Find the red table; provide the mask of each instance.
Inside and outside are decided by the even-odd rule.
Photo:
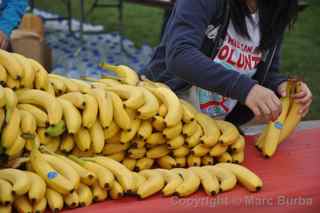
[[[311,213],[320,212],[320,129],[311,129],[302,131],[294,135],[287,141],[281,145],[277,153],[273,158],[268,160],[261,157],[260,153],[254,148],[253,137],[247,137],[246,159],[245,165],[252,170],[262,178],[264,182],[264,186],[261,192],[257,193],[251,193],[239,186],[234,190],[230,192],[219,194],[218,196],[208,197],[202,191],[188,198],[180,199],[175,197],[165,198],[157,195],[145,200],[139,200],[135,198],[126,198],[119,200],[102,202],[88,207],[65,211],[69,213],[114,213],[119,212],[128,213],[148,212],[157,213],[185,213],[198,211],[198,213],[215,212],[219,211],[240,213],[255,212],[282,213],[286,212],[307,213]]]

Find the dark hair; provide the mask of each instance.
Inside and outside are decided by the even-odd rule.
[[[257,7],[260,19],[259,26],[260,24],[261,39],[259,47],[260,50],[266,50],[274,45],[287,28],[291,28],[295,21],[297,17],[298,13],[298,0],[257,0]],[[246,4],[245,0],[229,0],[231,8],[231,19],[234,25],[236,31],[241,35],[247,38],[250,38],[246,24],[245,17],[249,17],[250,12]]]

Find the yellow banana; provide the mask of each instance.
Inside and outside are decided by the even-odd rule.
[[[146,198],[160,191],[164,186],[165,182],[163,177],[160,172],[159,172],[155,170],[143,170],[145,171],[141,171],[139,174],[143,175],[146,179],[146,181],[138,188],[137,195],[142,199]]]
[[[21,154],[22,154],[23,151],[26,145],[26,140],[20,136],[18,136],[15,140],[13,144],[13,145],[6,149],[5,153],[9,156],[12,157],[17,157]]]
[[[73,186],[73,188],[78,188],[78,187],[80,183],[80,177],[78,173],[74,170],[72,166],[71,166],[62,159],[58,157],[55,155],[46,154],[42,154],[43,158],[57,171],[71,182]]]
[[[14,193],[16,195],[22,195],[26,193],[27,193],[30,188],[31,184],[31,182],[26,173],[20,170],[8,168],[6,169],[1,169],[0,172],[0,179],[2,179],[8,181],[12,186],[12,193]]]
[[[13,57],[12,53],[10,53],[4,50],[0,49],[0,64],[6,69],[8,73],[13,79],[18,80],[22,79],[24,76],[23,69],[22,67],[17,60]]]
[[[120,138],[120,142],[126,144],[130,142],[135,136],[139,129],[141,124],[141,120],[140,119],[136,119],[131,121],[131,126],[130,130],[126,130],[122,131]]]
[[[6,122],[10,122],[9,121],[11,117],[12,111],[16,108],[18,101],[16,94],[12,89],[8,88],[3,88],[4,96],[5,96],[5,100],[6,118]]]
[[[138,137],[139,137],[144,140],[146,140],[152,133],[152,126],[150,122],[151,121],[145,120],[143,121],[142,121],[138,131],[137,133]]]
[[[230,147],[233,153],[234,152],[239,152],[244,150],[245,148],[245,138],[241,135],[240,135],[236,142],[230,146]]]
[[[29,139],[25,140],[25,142],[24,146],[25,150],[29,151],[29,153],[32,149],[32,144],[34,143],[37,149],[39,148],[41,144],[40,141],[39,137],[38,135],[34,135],[36,136],[32,139]],[[22,151],[23,153],[23,150]]]
[[[104,131],[99,121],[96,121],[94,125],[89,129],[89,131],[91,138],[92,144],[92,148],[95,153],[101,153],[103,149],[105,144]]]
[[[133,142],[132,140],[131,148],[145,148],[146,144],[145,140],[142,140],[138,138],[134,138]]]
[[[124,191],[129,193],[132,192],[134,186],[133,179],[130,169],[129,171],[125,166],[118,162],[110,158],[106,157],[93,157],[92,159],[96,162],[108,169],[113,173],[121,185],[123,187]]]
[[[15,80],[10,76],[8,76],[6,84],[6,88],[7,87],[13,90],[16,90],[20,88],[20,81],[16,80]]]
[[[165,144],[166,142],[166,141],[162,133],[158,132],[154,133],[153,133],[147,138],[146,143],[147,144],[152,145],[156,145]]]
[[[197,125],[198,125],[196,120],[194,120],[190,122],[183,125],[182,132],[185,137],[189,137],[195,134],[197,130]]]
[[[0,85],[4,86],[6,84],[8,75],[6,70],[3,66],[3,65],[0,64]]]
[[[46,197],[43,197],[40,201],[34,204],[33,205],[33,212],[36,213],[41,213],[45,212],[45,211],[47,207],[47,201]]]
[[[59,96],[64,94],[65,92],[66,94],[66,87],[65,85],[61,80],[54,78],[51,77],[51,74],[48,74],[49,85],[50,83],[54,89],[56,97],[57,96]]]
[[[63,115],[66,125],[68,132],[68,133],[73,134],[77,132],[78,132],[81,127],[81,115],[77,108],[70,102],[64,99],[60,98],[56,99],[59,101],[62,107],[63,111]]]
[[[167,142],[168,149],[177,149],[184,145],[184,141],[185,141],[184,137],[181,135],[178,136],[168,141]]]
[[[119,78],[120,81],[126,84],[135,86],[139,82],[139,78],[136,72],[130,68],[126,66],[122,65],[116,66],[109,64],[103,63],[99,65],[102,67],[102,68],[113,72],[116,73]]]
[[[49,123],[48,119],[48,115],[41,109],[35,106],[36,105],[26,104],[18,104],[17,106],[19,110],[22,110],[27,111],[32,114],[36,121],[37,126],[40,127],[47,127],[47,126]]]
[[[9,120],[2,130],[1,141],[3,147],[8,148],[12,147],[13,146],[15,141],[19,136],[21,131],[20,127],[21,117],[20,111],[16,108],[14,108],[11,115]]]
[[[217,126],[214,120],[210,117],[203,113],[197,113],[195,118],[201,127],[204,133],[204,134],[201,138],[201,142],[207,146],[210,147],[212,147],[217,143],[220,136],[220,131]]]
[[[157,160],[157,164],[161,167],[159,168],[167,169],[171,169],[175,167],[176,167],[176,162],[174,158],[168,155],[162,157],[158,159]]]
[[[25,89],[27,90],[21,90],[16,92],[17,98],[18,98],[18,102],[24,104],[32,104],[43,107],[47,112],[48,114],[48,119],[50,124],[52,125],[56,124],[60,122],[63,114],[62,107],[58,101],[53,97],[47,93],[39,90]]]
[[[0,178],[0,205],[7,206],[12,204],[14,199],[13,195],[12,186],[7,180],[3,179]]]
[[[26,196],[27,195],[22,195],[24,196],[20,196],[16,198],[15,199],[13,206],[14,206],[14,207],[17,211],[18,212],[28,213],[32,213],[32,207],[31,203]]]
[[[7,100],[4,88],[0,85],[0,107],[3,108],[7,103],[7,101],[6,98]],[[1,73],[1,69],[0,71]]]
[[[41,201],[45,195],[46,189],[46,184],[45,182],[40,176],[33,172],[26,171],[25,173],[26,173],[31,182],[31,184],[30,188],[28,192],[28,197],[31,202],[33,203],[37,202],[36,203]]]
[[[13,53],[12,54],[12,55],[17,61],[19,63],[23,70],[24,74],[20,82],[20,83],[22,87],[32,89],[35,79],[35,71],[32,66],[29,60],[23,56],[19,54]]]
[[[129,148],[129,144],[112,143],[106,143],[104,147],[102,152],[104,156],[105,155],[110,155],[115,154],[120,152],[125,151]]]
[[[184,169],[178,168],[173,171],[176,172],[180,175],[182,176],[183,182],[176,188],[176,192],[179,197],[185,197],[190,195],[196,192],[198,189],[200,185],[200,179],[193,171],[189,169]]]
[[[64,205],[64,203],[63,196],[61,194],[54,190],[50,188],[47,188],[46,193],[46,197],[48,206],[51,210],[53,212],[60,212],[62,209]]]
[[[86,101],[83,94],[79,92],[69,92],[71,93],[67,93],[59,97],[70,102],[76,107],[79,109],[84,109],[86,105]]]
[[[23,110],[19,110],[21,117],[21,130],[22,134],[21,136],[26,139],[29,139],[34,138],[36,132],[37,126],[37,124],[35,118],[30,112]]]
[[[216,144],[213,148],[212,147],[209,153],[210,156],[214,157],[218,157],[220,156],[228,150],[228,146],[225,146],[219,143],[220,144]]]
[[[243,163],[243,162],[245,158],[245,154],[244,150],[241,151],[232,153],[232,163],[240,164]]]
[[[235,127],[232,123],[222,120],[216,120],[216,123],[219,128],[221,132],[221,134],[219,138],[220,143],[221,143],[224,145],[231,145],[236,142],[240,135],[240,134],[236,126]]]
[[[231,154],[228,152],[223,153],[220,157],[219,155],[218,162],[232,163],[233,159]]]
[[[213,165],[214,163],[214,158],[208,155],[204,156],[203,156],[201,160],[202,165],[205,166]]]
[[[48,75],[47,71],[45,69],[40,63],[33,59],[28,59],[35,72],[35,88],[40,90],[47,91],[48,91],[49,82]]]
[[[115,79],[107,78],[104,78],[100,79],[96,82],[104,84],[106,86],[112,87],[115,86],[122,85],[122,83]]]
[[[206,155],[210,152],[210,148],[209,148],[202,144],[200,144],[196,145],[191,151],[191,155],[192,153],[193,155],[198,157],[202,157]]]
[[[91,189],[94,203],[95,202],[99,202],[103,201],[107,199],[108,195],[107,191],[103,188],[96,182],[97,183],[94,183],[91,187]]]
[[[183,179],[182,178],[178,173],[171,170],[168,170],[158,169],[162,174],[164,178],[166,184],[162,190],[163,197],[164,196],[172,196],[176,191],[177,187],[183,183]]]
[[[79,90],[78,84],[73,81],[72,81],[68,78],[58,75],[54,74],[49,74],[49,79],[55,79],[63,83],[65,87],[67,93],[68,92],[78,92]]]
[[[109,127],[113,119],[114,113],[114,107],[112,99],[110,96],[111,95],[103,90],[104,89],[98,88],[94,88],[96,89],[92,89],[90,95],[94,96],[98,104],[99,114],[99,118],[100,122],[103,127],[104,128]]]
[[[5,122],[5,118],[6,114],[5,116],[5,110],[1,108],[0,109],[0,128],[1,130]]]
[[[139,159],[144,157],[146,153],[146,148],[142,147],[143,148],[131,148],[127,151],[128,155],[128,157],[135,159]]]
[[[152,127],[157,131],[163,131],[165,129],[165,125],[164,118],[160,116],[154,116],[152,120]]]
[[[91,146],[92,141],[91,140],[90,134],[88,130],[82,127],[81,127],[79,131],[75,133],[74,138],[75,142],[77,146],[80,150],[85,152],[89,151],[89,150]]]
[[[167,128],[163,130],[163,134],[167,139],[171,139],[175,138],[180,135],[180,134],[182,131],[182,122],[179,122],[177,125]]]
[[[65,204],[68,208],[75,208],[79,206],[79,197],[76,191],[73,192],[64,196],[64,200]]]
[[[183,168],[187,166],[187,161],[186,157],[176,157],[175,159],[177,168]]]
[[[110,195],[111,199],[115,200],[118,199],[119,199],[124,196],[124,192],[122,186],[116,181],[114,181],[114,183],[112,187],[111,186]]]
[[[159,107],[159,109],[157,115],[163,117],[165,117],[167,115],[168,111],[168,110],[165,104],[162,103]]]
[[[77,85],[78,88],[81,93],[90,93],[91,88],[90,84],[85,81],[77,79],[70,79],[73,83]]]
[[[120,162],[125,158],[126,152],[124,151],[120,152],[119,152],[112,155],[108,155],[107,157],[109,157],[109,158],[114,160]]]
[[[120,130],[119,126],[113,121],[109,127],[105,129],[104,130],[104,134],[105,140],[107,140],[115,136]]]
[[[54,87],[53,88],[52,84],[49,83],[47,87],[48,87],[48,88],[46,92],[50,95],[54,97],[56,97]]]
[[[188,155],[187,159],[187,163],[189,167],[194,166],[201,166],[201,157],[198,157],[192,154],[190,155]]]
[[[266,125],[266,126],[261,133],[258,138],[256,142],[255,141],[255,145],[257,149],[257,150],[262,152],[263,147],[264,147],[266,135],[268,131],[269,125]]]
[[[67,134],[63,136],[61,140],[61,143],[59,147],[60,151],[65,152],[63,153],[68,153],[72,151],[72,150],[75,146],[75,142],[72,136],[73,135]]]
[[[223,192],[231,190],[236,186],[237,180],[236,176],[228,169],[223,167],[218,166],[214,165],[216,166],[208,166],[202,167],[212,173],[210,174],[217,177],[220,183],[220,190]]]
[[[194,106],[190,103],[182,99],[180,99],[180,101],[182,105],[183,111],[183,115],[182,119],[184,123],[188,123],[192,122],[195,118],[196,114],[198,113]]]
[[[216,176],[211,175],[209,171],[204,168],[200,167],[190,167],[192,168],[188,168],[192,171],[200,178],[201,184],[203,188],[207,194],[209,196],[218,194],[220,190],[220,186],[217,178],[216,177]]]
[[[147,151],[146,155],[148,158],[155,159],[160,158],[167,155],[167,153],[168,155],[170,151],[167,146],[168,145],[160,145],[156,146],[152,148]]]
[[[82,114],[82,122],[83,126],[87,128],[91,128],[93,126],[97,119],[98,111],[98,104],[95,98],[92,96],[88,94],[84,94],[83,96],[84,102],[84,108]]]
[[[135,169],[136,163],[136,159],[130,158],[125,158],[124,160],[123,158],[122,164],[127,167],[130,171],[133,171]]]
[[[118,95],[112,92],[108,92],[111,97],[113,105],[114,117],[114,121],[121,129],[128,130],[131,128],[131,120],[128,114],[124,108],[122,101]]]
[[[220,163],[216,165],[219,167],[221,167],[230,170],[236,177],[238,181],[250,191],[255,192],[260,191],[263,185],[263,183],[261,179],[255,174],[247,168],[243,166],[235,164],[225,163]]]
[[[49,143],[44,145],[49,151],[54,153],[58,151],[60,144],[60,137],[51,137],[50,141]]]
[[[146,178],[142,175],[140,173],[132,172],[132,173],[134,180],[135,185],[134,189],[133,193],[134,191],[134,194],[136,194],[140,186],[144,184],[146,180]]]
[[[187,143],[189,148],[193,148],[194,147],[200,143],[200,139],[203,134],[203,132],[201,126],[197,124],[196,126],[196,130],[194,134],[186,138],[186,143]]]
[[[139,87],[140,90],[142,90],[144,97],[145,102],[144,103],[141,107],[137,109],[138,115],[139,118],[142,119],[146,120],[151,118],[157,114],[159,107],[159,103],[157,99],[151,92],[146,89],[142,87]]]
[[[140,171],[152,168],[153,164],[154,164],[154,160],[149,158],[140,158],[142,159],[138,159],[136,163],[136,167],[135,169],[136,171]]]
[[[178,157],[184,157],[188,155],[189,153],[189,148],[185,145],[182,146],[177,149],[173,150],[172,151],[173,156]]]

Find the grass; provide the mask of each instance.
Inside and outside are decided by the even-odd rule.
[[[306,119],[320,119],[320,58],[320,9],[320,0],[308,0],[311,6],[301,14],[295,26],[293,31],[286,34],[283,50],[282,63],[282,72],[288,73],[291,76],[298,76],[303,78],[311,88],[314,95],[314,101],[309,114]],[[163,12],[161,9],[153,8],[132,4],[126,3],[124,11],[124,35],[135,42],[139,46],[145,42],[155,47],[159,42],[159,36],[162,22]],[[116,9],[97,9],[90,17],[88,21],[92,23],[101,24],[110,32],[118,30],[117,13]],[[62,4],[58,4],[57,1],[45,0],[35,0],[37,7],[49,11],[61,14],[66,14]],[[73,0],[73,13],[79,18],[79,6],[77,1]],[[88,8],[92,1],[86,1],[86,8]],[[111,2],[112,0],[106,1]]]

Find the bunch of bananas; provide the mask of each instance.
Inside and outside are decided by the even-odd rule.
[[[287,96],[281,99],[282,107],[282,112],[275,122],[270,122],[259,137],[256,143],[257,149],[262,152],[265,157],[268,158],[272,157],[276,152],[278,146],[288,138],[292,133],[300,122],[302,118],[300,113],[299,113],[301,106],[300,104],[295,102],[292,98],[292,95],[301,91],[302,82],[295,80],[289,80],[287,85],[286,92]]]
[[[250,191],[255,192],[259,191],[263,185],[261,179],[250,170],[237,164],[227,163],[220,163],[214,166],[195,167],[191,167],[187,169],[179,168],[169,169],[150,169],[137,172],[131,171],[122,164],[110,158],[101,156],[79,158],[73,155],[60,155],[49,151],[45,152],[41,152],[37,147],[35,142],[33,142],[30,156],[26,164],[27,171],[9,168],[0,170],[0,209],[2,213],[11,212],[12,208],[16,209],[19,212],[44,212],[47,207],[53,212],[59,212],[63,207],[70,208],[76,208],[90,205],[95,202],[99,202],[109,199],[119,199],[125,195],[137,195],[141,200],[161,191],[164,196],[178,195],[180,197],[185,197],[197,192],[201,184],[207,194],[211,196],[222,192],[232,190],[238,182]]]
[[[42,145],[52,152],[72,154],[79,157],[91,157],[95,155],[107,156],[122,163],[131,170],[139,171],[156,167],[167,169],[191,166],[212,165],[218,162],[227,162],[242,163],[244,159],[245,140],[239,133],[236,127],[225,121],[214,120],[206,115],[197,111],[191,104],[178,98],[166,85],[150,81],[146,79],[140,80],[135,71],[123,65],[117,66],[102,63],[100,67],[113,71],[118,76],[114,77],[106,76],[101,79],[73,79],[49,73],[37,62],[14,53],[10,53],[0,50],[0,108],[1,148],[11,158],[16,158],[31,151],[31,143],[34,139],[38,147]]]

